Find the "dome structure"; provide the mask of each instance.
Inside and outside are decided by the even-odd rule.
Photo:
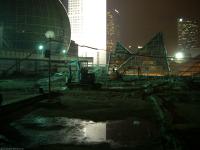
[[[62,4],[59,0],[0,0],[0,49],[7,50],[13,50],[17,51],[26,50],[38,50],[39,45],[43,45],[41,48],[44,46],[48,47],[48,41],[44,34],[48,31],[53,31],[55,35],[54,42],[50,44],[57,53],[63,49],[68,50],[70,42],[71,33],[70,28],[69,17],[68,19],[67,13]]]

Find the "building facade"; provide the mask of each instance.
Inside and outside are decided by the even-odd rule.
[[[72,35],[72,40],[74,40],[79,46],[79,57],[93,57],[94,59],[94,64],[106,64],[106,0],[68,0],[68,14],[70,19]],[[92,48],[87,48],[90,47]]]
[[[107,11],[107,49],[108,53],[111,52],[113,52],[114,51],[116,47],[116,43],[120,40],[120,27],[118,21],[119,16],[118,12],[117,12],[114,10],[111,9]]]
[[[194,19],[180,18],[177,20],[177,24],[178,40],[178,48],[184,51],[188,56],[191,55],[191,50],[194,49],[200,48],[200,20],[198,19]]]

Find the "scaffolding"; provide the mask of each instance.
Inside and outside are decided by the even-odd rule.
[[[156,76],[161,76],[168,75],[170,71],[170,70],[167,58],[167,52],[164,43],[163,35],[162,33],[158,33],[142,48],[135,51],[131,51],[123,46],[122,44],[118,42],[114,53],[111,53],[109,63],[109,73],[111,73],[117,70],[120,74],[127,75],[135,75]]]

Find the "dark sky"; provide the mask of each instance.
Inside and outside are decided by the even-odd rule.
[[[161,31],[164,32],[165,36],[166,45],[169,53],[176,50],[177,41],[176,34],[177,34],[176,29],[176,17],[200,17],[200,0],[108,0],[108,8],[118,9],[120,13],[119,19],[120,23],[120,30],[121,34],[120,39],[126,46],[131,45],[144,45],[152,36]]]

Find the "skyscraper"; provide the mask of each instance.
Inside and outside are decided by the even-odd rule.
[[[87,46],[95,48],[100,49],[100,50],[91,49],[86,47],[80,47],[79,45],[79,56],[82,57],[93,57],[94,59],[94,64],[106,64],[106,11],[106,0],[68,0],[68,14],[70,19],[72,34],[72,40],[73,40],[80,45],[85,46]]]
[[[118,21],[119,17],[119,12],[116,10],[111,9],[107,11],[107,51],[110,52],[114,51],[116,46],[116,43],[119,41],[120,37],[120,29],[119,29],[120,27],[118,22],[119,20]]]
[[[184,51],[185,51],[186,55],[191,55],[190,53],[191,49],[198,48],[200,48],[200,20],[196,19],[192,19],[180,18],[177,21],[178,39],[178,47]]]

